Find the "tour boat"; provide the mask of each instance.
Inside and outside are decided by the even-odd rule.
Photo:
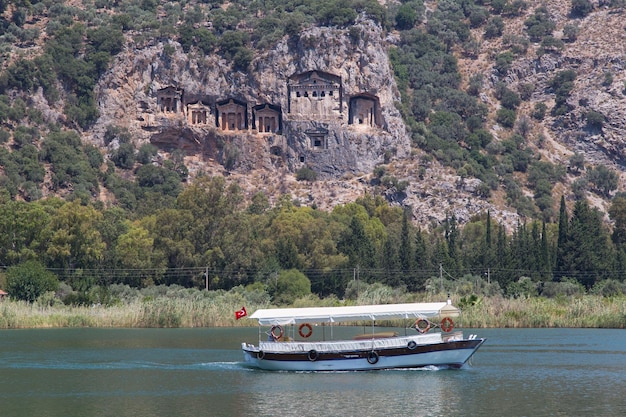
[[[473,334],[466,338],[461,331],[455,330],[455,321],[460,315],[460,310],[449,302],[329,307],[262,309],[256,311],[249,318],[259,320],[259,345],[241,343],[246,365],[263,370],[290,371],[347,371],[401,368],[415,368],[431,366],[445,368],[461,368],[486,340]],[[377,327],[381,324],[403,323],[401,331],[376,332]],[[350,330],[360,332],[349,337],[332,338],[334,333],[347,334]],[[347,322],[360,325],[346,327]],[[361,333],[364,323],[367,331]]]

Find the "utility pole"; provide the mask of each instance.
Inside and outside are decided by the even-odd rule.
[[[205,278],[205,287],[206,291],[209,291],[209,278],[208,267],[205,268],[205,274],[204,272]]]

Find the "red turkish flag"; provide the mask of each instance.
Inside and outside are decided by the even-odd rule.
[[[235,312],[236,321],[243,317],[247,315],[247,312],[245,306],[240,310]]]

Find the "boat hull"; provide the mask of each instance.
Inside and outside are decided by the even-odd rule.
[[[474,338],[426,344],[408,343],[403,346],[396,346],[376,347],[351,350],[332,350],[328,351],[315,349],[314,343],[309,345],[308,350],[296,351],[279,351],[263,350],[254,346],[243,344],[242,348],[244,355],[245,363],[249,366],[265,370],[288,371],[344,371],[373,370],[399,368],[416,368],[430,366],[460,368],[465,364],[482,344],[485,339]]]

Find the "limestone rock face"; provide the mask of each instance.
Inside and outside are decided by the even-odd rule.
[[[101,117],[85,136],[101,146],[107,126],[112,125],[128,129],[137,144],[150,142],[165,150],[181,149],[209,164],[219,163],[231,170],[287,168],[291,173],[306,165],[323,177],[339,177],[348,173],[369,173],[379,163],[407,156],[410,152],[410,139],[394,102],[400,100],[388,59],[389,40],[383,38],[383,30],[370,20],[362,19],[351,31],[332,28],[311,28],[296,38],[285,37],[271,49],[255,56],[247,74],[233,70],[232,64],[217,55],[203,56],[196,52],[184,53],[180,45],[174,42],[158,42],[140,47],[129,42],[127,49],[119,54],[111,70],[102,77],[96,91]],[[337,91],[332,95],[318,84],[311,84],[311,92],[294,87],[294,76],[319,73],[322,78],[310,78],[312,83],[331,77]],[[255,110],[265,105],[272,106],[278,116],[265,126],[266,114]],[[228,99],[240,106],[241,111],[227,110]]]
[[[560,54],[528,55],[515,61],[504,78],[493,73],[492,86],[499,80],[504,81],[510,88],[517,89],[523,84],[534,85],[534,91],[530,103],[547,103],[549,108],[554,105],[554,89],[550,88],[550,81],[561,71],[573,71],[576,75],[573,88],[566,102],[571,110],[564,116],[547,115],[543,123],[545,130],[552,140],[566,146],[569,151],[584,154],[586,163],[594,165],[609,165],[623,172],[622,161],[626,159],[626,150],[623,139],[626,135],[626,93],[624,73],[626,66],[626,33],[615,28],[621,27],[626,11],[617,9],[613,10],[599,6],[593,13],[581,20],[575,21],[578,32],[576,41],[565,43]],[[556,2],[548,7],[557,27],[561,28],[568,23],[567,16],[569,2]],[[604,122],[601,127],[588,125],[587,116],[591,111],[603,115]],[[562,36],[562,31],[554,33]],[[559,159],[552,155],[550,159]]]

